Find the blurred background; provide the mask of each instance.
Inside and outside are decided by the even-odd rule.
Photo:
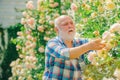
[[[100,51],[92,52],[91,55],[95,57],[94,58],[92,62],[90,57],[90,59],[89,60],[88,55],[84,55],[86,64],[84,65],[83,70],[83,80],[120,80],[120,0],[0,0],[0,80],[42,80],[42,76],[44,71],[45,54],[44,54],[46,43],[52,38],[56,36],[56,35],[53,29],[54,27],[54,19],[61,15],[69,15],[74,20],[77,32],[75,38],[86,38],[90,40],[98,38],[101,38],[104,43],[106,44],[107,48]]]

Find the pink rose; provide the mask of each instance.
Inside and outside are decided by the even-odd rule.
[[[39,6],[42,1],[43,3],[43,0],[38,0],[37,3]]]
[[[44,41],[45,40],[47,41],[51,39],[48,37],[44,37]]]
[[[50,7],[54,8],[54,4],[52,3],[51,2]]]
[[[54,7],[57,7],[59,5],[56,1],[54,4]]]
[[[71,9],[74,11],[78,10],[77,9],[77,8],[76,4],[72,3],[71,5]]]
[[[27,22],[29,25],[33,25],[35,22],[34,18],[31,18],[27,20]]]
[[[88,59],[91,63],[95,58],[97,54],[95,53],[97,52],[90,52],[88,55]]]
[[[27,35],[27,38],[28,40],[32,40],[33,37],[31,35]]]
[[[39,30],[37,31],[44,32],[44,27],[40,26],[37,28]]]
[[[115,35],[112,33],[108,31],[105,31],[102,36],[102,39],[106,41],[107,41],[114,37]]]
[[[28,15],[26,11],[25,11],[21,14],[25,17],[27,17],[27,15]]]
[[[36,43],[35,42],[30,45],[31,48],[35,48],[36,47]]]
[[[44,48],[45,47],[41,47],[37,50],[42,53],[45,51]]]
[[[27,40],[29,41],[26,41],[25,45],[28,46],[31,44],[31,41]]]
[[[49,23],[52,27],[54,25],[54,21],[49,21]]]
[[[26,22],[25,18],[21,18],[21,24],[24,24],[22,25],[26,24]]]
[[[20,45],[16,45],[17,50],[21,49],[21,46]]]
[[[25,58],[25,56],[21,54],[18,56],[21,58]]]
[[[19,36],[23,36],[23,33],[19,31],[20,32],[17,32],[18,37]]]
[[[28,1],[26,5],[26,8],[29,9],[33,9],[34,8],[33,3],[33,1]]]
[[[118,32],[120,35],[120,24],[118,23],[113,24],[110,28],[110,32]]]
[[[31,30],[27,30],[26,33],[26,34],[30,35],[32,31]]]

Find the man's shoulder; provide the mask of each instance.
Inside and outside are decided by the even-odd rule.
[[[54,44],[59,43],[59,41],[58,37],[55,37],[51,39],[46,43],[49,44]]]
[[[51,39],[47,42],[54,42],[58,41],[57,38],[58,37],[55,37]]]
[[[56,38],[58,37],[55,37],[51,39],[47,42],[47,46],[51,47],[51,48],[55,45],[59,44],[60,43],[58,39]]]

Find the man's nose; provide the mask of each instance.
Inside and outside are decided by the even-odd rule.
[[[73,26],[70,22],[68,25],[69,28],[72,28]]]

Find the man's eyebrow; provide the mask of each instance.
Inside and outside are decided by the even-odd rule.
[[[66,21],[62,21],[61,24],[67,23],[66,22]]]

